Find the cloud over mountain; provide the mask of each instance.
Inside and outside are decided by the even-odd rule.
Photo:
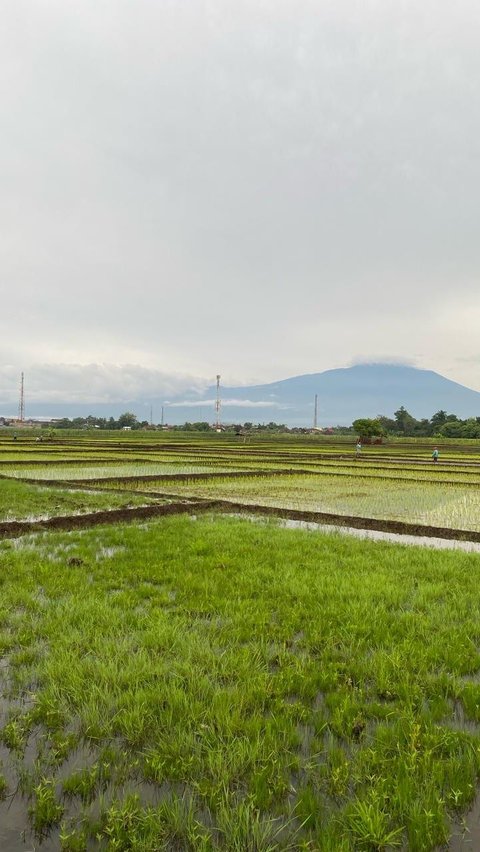
[[[47,392],[65,388],[71,399],[130,398],[138,385],[146,395],[171,393],[167,375],[221,375],[228,384],[258,383],[360,360],[398,355],[479,388],[480,244],[477,225],[480,52],[478,48],[479,6],[471,0],[440,4],[437,0],[323,0],[176,0],[81,0],[6,0],[1,6],[2,128],[0,135],[0,250],[1,262],[0,363],[14,365],[0,380],[14,402],[19,371],[26,370],[30,395],[38,389],[28,364],[138,364],[159,374],[78,367],[60,368]],[[49,376],[44,372],[39,383],[46,391]]]
[[[209,383],[195,376],[169,373],[132,364],[121,365],[107,364],[39,364],[29,366],[25,371],[25,395],[27,402],[27,407],[33,403],[50,404],[113,404],[118,403],[127,404],[132,401],[168,398],[180,394],[186,390],[201,393]],[[5,405],[18,402],[20,376],[17,370],[7,365],[0,368],[0,399]]]
[[[390,416],[403,404],[416,418],[429,417],[441,408],[462,417],[480,416],[480,393],[450,380],[435,372],[398,364],[378,364],[372,363],[315,373],[299,375],[268,384],[230,387],[222,383],[220,390],[222,422],[268,422],[272,420],[290,425],[309,426],[313,424],[315,395],[318,400],[318,421],[319,425],[350,424],[357,417],[383,414]],[[25,376],[26,416],[74,417],[92,414],[109,417],[130,410],[142,420],[153,418],[156,423],[164,416],[164,422],[177,423],[199,420],[213,422],[215,418],[216,385],[201,378],[182,374],[173,374],[132,365],[111,365],[105,364],[49,366],[45,364],[30,367]],[[10,366],[0,369],[0,415],[12,416],[18,406],[19,376]]]

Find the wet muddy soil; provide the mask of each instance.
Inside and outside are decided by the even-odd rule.
[[[220,509],[228,508],[253,514],[261,514],[267,516],[332,525],[341,528],[348,528],[364,530],[373,530],[401,535],[463,541],[480,542],[480,532],[417,524],[399,521],[378,519],[366,517],[342,515],[331,513],[302,511],[256,505],[248,505],[226,501],[216,501],[216,507]]]
[[[269,517],[332,526],[342,529],[378,531],[399,536],[480,543],[480,532],[373,518],[321,512],[303,511],[222,500],[205,500],[198,497],[165,504],[153,505],[142,507],[107,510],[85,514],[54,517],[35,521],[13,521],[0,523],[0,538],[12,538],[27,534],[44,531],[84,529],[100,525],[132,522],[170,515],[211,510]],[[167,497],[176,501],[176,495],[162,495],[157,493],[149,496]]]
[[[100,525],[148,520],[153,518],[192,511],[192,507],[198,508],[195,499],[179,503],[172,503],[111,510],[106,510],[78,515],[59,516],[35,521],[13,521],[0,523],[0,538],[13,538],[27,534],[46,531],[84,529]],[[209,508],[215,501],[202,501],[202,508]]]

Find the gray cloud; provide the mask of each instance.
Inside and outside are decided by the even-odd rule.
[[[37,373],[45,394],[101,395],[104,388],[145,386],[148,393],[169,374],[213,376],[219,371],[231,385],[326,369],[354,361],[413,357],[418,364],[480,388],[475,362],[480,312],[477,212],[480,55],[478,49],[480,9],[473,0],[447,3],[386,0],[319,0],[185,0],[181,3],[117,0],[73,4],[58,0],[6,0],[2,7],[0,153],[1,363],[12,365],[13,379],[31,363],[67,365]],[[138,363],[157,380],[127,366]],[[61,378],[68,365],[70,381]]]
[[[196,390],[200,393],[204,390],[206,382],[193,376],[168,374],[134,365],[124,365],[120,366],[105,364],[77,365],[65,364],[32,365],[25,374],[25,396],[29,403],[122,403],[134,400],[164,399],[188,390]],[[20,376],[12,366],[0,367],[0,398],[8,403],[17,402],[19,397]]]
[[[282,409],[286,409],[288,406],[277,403],[271,400],[265,401],[255,401],[247,399],[230,399],[224,398],[221,403],[222,409],[234,407],[255,408],[264,408],[266,407]],[[187,400],[168,403],[170,408],[187,407],[214,407],[216,400],[212,398],[193,401]]]

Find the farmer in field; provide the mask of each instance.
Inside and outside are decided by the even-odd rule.
[[[435,447],[432,453],[432,458],[434,463],[437,463],[439,456],[439,452],[437,447]]]
[[[357,458],[360,457],[361,452],[362,450],[362,446],[361,441],[359,438],[356,444],[355,453]]]

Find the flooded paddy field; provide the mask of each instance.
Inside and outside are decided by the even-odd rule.
[[[333,476],[328,473],[311,472],[299,474],[295,471],[268,471],[252,473],[247,476],[240,473],[214,476],[150,477],[146,480],[111,480],[108,487],[150,493],[183,495],[197,498],[227,500],[246,505],[260,505],[295,510],[334,514],[340,516],[354,516],[404,522],[411,524],[480,531],[480,486],[454,481],[429,481],[365,477],[359,469],[355,475]]]
[[[154,441],[112,442],[113,462],[104,463],[111,447],[79,439],[64,449],[83,458],[69,470],[87,467],[97,475],[76,483],[57,479],[63,446],[39,447],[39,464],[24,467],[42,471],[42,483],[23,482],[21,473],[0,481],[5,537],[0,542],[0,846],[9,850],[248,850],[469,849],[479,841],[480,713],[480,557],[473,549],[444,551],[443,538],[480,540],[475,489],[477,454],[452,448],[452,465],[428,467],[428,447],[413,447],[373,449],[357,464],[348,447],[319,443],[238,444],[222,435],[209,440]],[[363,540],[316,526],[323,510],[330,524],[368,536],[397,532],[395,540]],[[434,547],[416,546],[397,535],[409,526]],[[8,518],[33,524],[8,536]],[[132,472],[132,444],[142,472]],[[388,476],[403,465],[405,475],[393,482]],[[52,520],[51,529],[35,524]],[[337,477],[331,472],[338,454]]]
[[[63,515],[78,515],[87,514],[95,511],[135,507],[152,504],[153,500],[146,495],[131,495],[93,490],[55,487],[49,488],[34,484],[18,481],[0,480],[0,524],[20,520],[37,521]]]

